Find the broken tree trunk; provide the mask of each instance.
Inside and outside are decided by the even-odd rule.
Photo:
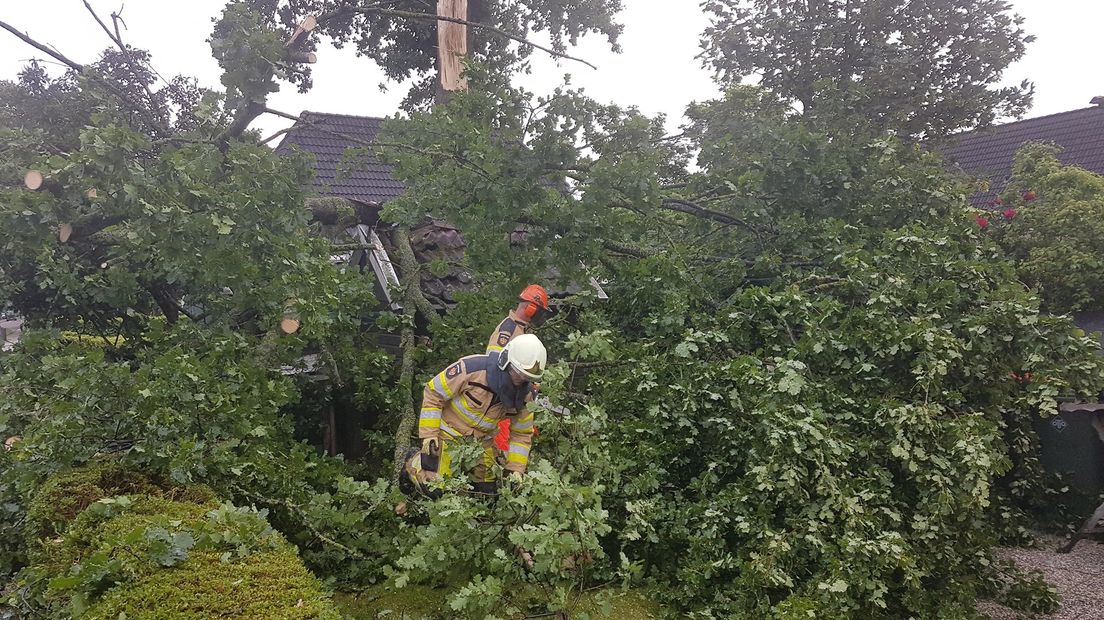
[[[317,27],[317,18],[312,15],[308,15],[298,26],[286,43],[287,48],[292,49],[301,43],[306,37],[306,35]]]
[[[463,66],[462,62],[468,51],[467,24],[438,20],[438,40],[439,54],[438,61],[441,88],[446,94],[466,89],[466,81],[462,75]],[[438,0],[437,16],[468,20],[468,0]]]
[[[317,61],[317,55],[312,52],[299,52],[293,51],[288,53],[286,59],[288,62],[302,64],[315,64]]]

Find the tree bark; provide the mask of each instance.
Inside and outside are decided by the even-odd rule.
[[[406,225],[399,225],[394,232],[394,243],[398,250],[400,273],[400,282],[403,287],[403,325],[401,333],[400,346],[402,353],[399,382],[404,398],[401,414],[395,437],[394,462],[394,478],[397,480],[403,466],[403,458],[414,434],[417,423],[418,413],[414,405],[413,380],[415,370],[414,355],[416,346],[415,321],[420,297],[422,307],[429,307],[421,292],[419,266],[410,241],[410,230]]]

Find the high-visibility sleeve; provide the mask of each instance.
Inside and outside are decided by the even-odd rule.
[[[518,417],[511,422],[510,429],[510,435],[509,448],[506,454],[506,462],[505,469],[509,471],[524,473],[527,469],[532,442],[534,426],[534,414],[527,409],[522,409]]]
[[[423,392],[422,406],[420,410],[418,436],[422,439],[441,437],[442,414],[444,406],[459,395],[467,383],[468,377],[462,361],[458,361],[433,377],[426,383]]]

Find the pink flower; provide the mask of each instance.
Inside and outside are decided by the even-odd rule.
[[[978,215],[975,220],[978,226],[983,230],[987,229],[989,226],[989,219],[981,215]]]
[[[1007,219],[1013,219],[1017,213],[1015,209],[1010,207],[1004,210],[1001,214]]]

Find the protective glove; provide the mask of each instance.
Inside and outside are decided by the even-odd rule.
[[[523,474],[519,472],[513,471],[514,472],[509,472],[506,478],[506,483],[511,489],[516,491],[518,487],[522,484],[524,478]]]
[[[439,456],[440,452],[440,441],[436,438],[426,438],[422,440],[421,452],[428,455]]]
[[[426,438],[422,440],[421,455],[421,466],[424,471],[429,472],[436,473],[439,467],[441,447],[439,438]]]

